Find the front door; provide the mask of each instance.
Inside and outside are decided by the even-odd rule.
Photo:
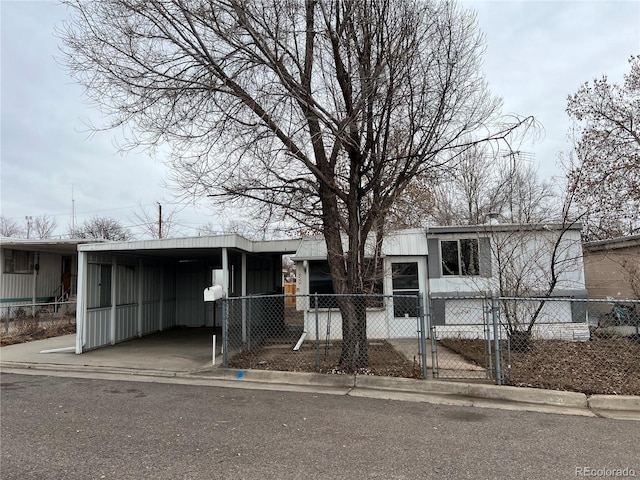
[[[424,257],[397,257],[390,259],[391,278],[389,286],[393,296],[392,309],[388,315],[389,321],[388,330],[390,338],[414,338],[418,336],[418,321],[425,304],[424,299],[426,272],[426,262]]]

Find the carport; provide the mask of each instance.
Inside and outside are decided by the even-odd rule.
[[[177,327],[207,327],[213,330],[221,325],[220,311],[212,304],[204,304],[203,293],[205,288],[215,284],[221,285],[228,296],[242,296],[256,294],[282,293],[282,255],[296,252],[300,240],[251,241],[238,235],[222,235],[201,237],[89,244],[78,246],[78,280],[76,354]]]

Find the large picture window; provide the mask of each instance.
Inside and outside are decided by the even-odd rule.
[[[333,285],[333,281],[327,261],[309,261],[309,293],[312,295],[317,293],[320,297],[318,299],[318,304],[319,308],[338,308],[338,304],[335,297],[328,297],[325,295],[331,295],[335,293]],[[382,277],[377,277],[372,260],[366,262],[364,269],[364,279],[365,289],[372,294],[376,294],[381,295],[383,291]],[[367,297],[366,305],[369,307],[382,307],[382,297],[377,298]],[[311,306],[314,306],[312,302]]]
[[[468,276],[479,275],[479,251],[477,239],[462,239],[451,241],[441,241],[442,267],[442,274],[452,276]]]
[[[394,299],[394,317],[417,317],[418,311],[419,278],[418,273],[418,262],[400,262],[392,264],[392,283]]]
[[[34,270],[34,253],[35,252],[9,249],[4,249],[4,273],[15,274],[32,274]]]

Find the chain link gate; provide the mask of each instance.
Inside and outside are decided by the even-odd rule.
[[[500,346],[499,310],[496,300],[485,297],[439,297],[431,296],[431,315],[430,338],[432,361],[432,375],[434,379],[487,380],[494,380],[498,385],[502,383]],[[464,350],[464,355],[457,353]]]

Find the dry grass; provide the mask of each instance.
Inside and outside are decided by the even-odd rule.
[[[0,346],[22,343],[76,333],[75,316],[37,316],[35,317],[29,317],[10,319],[8,331],[4,322],[0,327]]]
[[[503,355],[503,367],[508,385],[581,392],[587,394],[640,395],[640,342],[622,337],[615,338],[595,338],[587,342],[575,342],[555,340],[531,340],[531,350],[524,352],[511,352],[511,368],[507,363],[508,356]],[[445,346],[480,365],[484,365],[486,355],[484,340],[449,339],[441,341]]]

